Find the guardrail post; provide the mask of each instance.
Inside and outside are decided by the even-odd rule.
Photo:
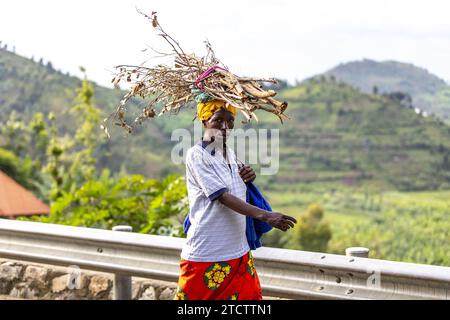
[[[359,257],[368,258],[370,250],[367,248],[361,247],[350,247],[345,250],[346,257],[347,256]]]
[[[115,273],[114,276],[113,288],[114,292],[113,299],[116,300],[132,300],[132,281],[131,276]],[[132,226],[116,226],[112,228],[113,231],[126,232],[132,232]]]

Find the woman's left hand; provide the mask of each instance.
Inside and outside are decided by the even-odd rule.
[[[253,182],[256,178],[256,175],[254,171],[250,166],[246,165],[244,165],[239,169],[239,173],[241,177],[245,183],[249,182]]]

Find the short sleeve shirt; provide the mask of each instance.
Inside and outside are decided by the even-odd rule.
[[[227,147],[227,161],[220,152],[212,152],[200,142],[189,149],[186,158],[186,177],[190,210],[189,217],[191,224],[187,234],[187,240],[182,250],[181,257],[186,260],[200,262],[212,262],[225,261],[241,257],[250,250],[246,237],[246,217],[230,209],[217,200],[224,192],[228,192],[246,202],[246,186],[239,174],[234,152]]]

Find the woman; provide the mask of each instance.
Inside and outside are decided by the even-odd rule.
[[[261,288],[246,237],[246,216],[263,221],[283,231],[293,227],[296,222],[294,218],[279,213],[265,211],[246,202],[246,182],[253,181],[256,177],[255,172],[248,166],[242,166],[239,170],[234,152],[226,146],[226,140],[234,124],[236,109],[231,106],[226,106],[223,101],[214,100],[197,105],[197,118],[203,122],[205,130],[203,140],[188,150],[186,160],[186,176],[190,209],[189,218],[191,224],[187,236],[187,241],[182,251],[180,267],[181,271],[178,284],[178,289],[175,299],[203,300],[207,299],[226,300],[224,299],[262,300]]]

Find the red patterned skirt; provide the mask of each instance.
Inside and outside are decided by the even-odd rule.
[[[254,261],[250,251],[242,257],[223,262],[194,262],[181,259],[180,266],[181,272],[178,283],[178,288],[174,300],[262,300],[261,288],[258,276],[254,266]]]

